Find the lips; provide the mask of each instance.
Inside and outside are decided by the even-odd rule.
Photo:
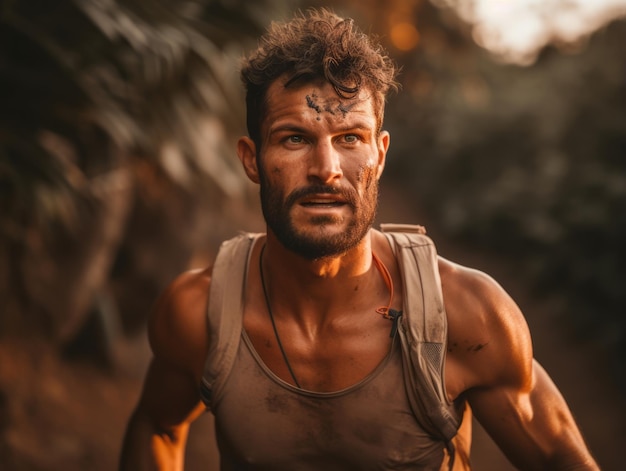
[[[307,207],[334,207],[341,206],[347,203],[337,195],[311,195],[300,202],[301,205]]]
[[[304,208],[309,208],[313,209],[318,208],[334,208],[347,205],[355,208],[357,197],[356,192],[349,188],[342,188],[325,185],[311,185],[309,186],[300,188],[293,191],[285,200],[285,207],[289,208],[298,205]]]

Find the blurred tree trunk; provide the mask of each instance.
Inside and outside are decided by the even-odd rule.
[[[50,335],[53,341],[61,344],[66,342],[76,334],[85,318],[86,313],[92,308],[97,293],[105,284],[112,264],[122,240],[133,200],[133,182],[128,166],[121,166],[93,179],[90,185],[93,197],[89,204],[89,209],[81,213],[80,224],[70,233],[43,234],[33,231],[27,235],[26,247],[19,262],[20,274],[24,282],[23,293],[30,302],[20,314],[29,326],[33,326],[32,319],[41,322],[45,335]]]
[[[178,271],[186,268],[193,253],[204,245],[214,230],[224,226],[220,220],[210,226],[199,210],[208,210],[210,216],[229,218],[220,208],[232,200],[246,201],[247,192],[242,173],[236,171],[232,137],[243,129],[243,101],[237,77],[237,64],[242,46],[256,37],[272,17],[287,4],[282,0],[247,2],[149,0],[24,2],[0,0],[0,153],[0,335],[13,332],[46,334],[60,345],[73,340],[91,314],[99,315],[99,300],[109,296],[119,308],[123,329],[138,331],[156,294]],[[101,321],[120,324],[116,313],[109,310]]]

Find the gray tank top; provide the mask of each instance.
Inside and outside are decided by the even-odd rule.
[[[298,389],[280,379],[263,363],[242,327],[244,289],[250,251],[259,234],[243,234],[223,244],[213,271],[209,312],[210,332],[210,350],[201,387],[202,399],[215,416],[216,432],[222,470],[387,470],[391,469],[432,470],[448,469],[451,438],[461,421],[454,407],[442,398],[443,371],[431,368],[424,374],[417,374],[438,386],[433,390],[420,393],[434,396],[416,406],[416,393],[407,394],[414,386],[405,371],[410,354],[405,347],[408,327],[400,324],[389,353],[373,372],[357,384],[338,392],[322,393]],[[433,431],[433,414],[436,420],[443,420],[452,432]],[[434,403],[438,410],[434,414],[424,409],[424,403],[427,410]]]
[[[211,405],[216,421],[216,434],[221,455],[222,470],[356,470],[407,470],[411,469],[440,470],[445,450],[440,441],[433,440],[419,425],[411,412],[403,382],[400,352],[395,342],[389,354],[370,375],[356,385],[334,393],[321,393],[298,390],[274,375],[263,363],[256,353],[244,332],[233,369],[221,393]]]

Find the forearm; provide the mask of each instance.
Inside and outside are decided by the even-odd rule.
[[[567,471],[599,471],[600,469],[580,436],[576,436],[577,440],[573,441],[568,448],[556,453],[551,462],[545,469]]]
[[[184,451],[188,427],[180,427],[175,430],[164,431],[158,428],[147,419],[136,412],[129,423],[123,442],[120,460],[119,471],[182,471],[184,464]]]
[[[590,456],[585,459],[581,459],[574,463],[563,467],[555,468],[550,467],[545,469],[551,469],[549,470],[556,469],[564,471],[600,471],[600,468],[593,458],[592,459]]]
[[[476,417],[516,468],[522,470],[594,471],[599,469],[593,458],[573,417],[563,397],[543,368],[535,361],[533,375],[533,387],[528,391],[505,387],[477,390],[467,394]]]

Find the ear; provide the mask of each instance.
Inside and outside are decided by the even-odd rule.
[[[385,165],[386,159],[386,155],[389,147],[390,141],[390,135],[388,131],[381,131],[377,143],[378,151],[377,178],[380,178],[383,172]]]
[[[256,156],[256,145],[248,136],[242,136],[237,143],[237,153],[246,174],[251,181],[258,184],[260,181]]]

